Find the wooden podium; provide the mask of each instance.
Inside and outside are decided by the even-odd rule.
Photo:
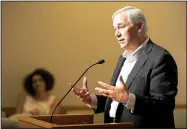
[[[93,121],[93,114],[80,115],[78,114],[60,114],[58,115],[54,115],[53,118],[52,123],[49,123],[50,116],[48,115],[29,116],[19,116],[18,118],[20,125],[21,128],[63,128],[83,128],[131,128],[133,125],[134,124],[130,122],[116,123],[108,123],[94,124]]]

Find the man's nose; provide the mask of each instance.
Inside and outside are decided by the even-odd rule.
[[[115,32],[115,36],[118,37],[122,36],[121,35],[121,34],[117,29]]]

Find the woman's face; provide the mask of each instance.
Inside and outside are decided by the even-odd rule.
[[[32,85],[37,95],[38,94],[39,94],[46,91],[46,89],[45,91],[46,86],[45,82],[42,76],[37,74],[33,76],[32,79]]]

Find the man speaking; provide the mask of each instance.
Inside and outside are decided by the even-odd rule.
[[[90,94],[88,89],[86,77],[83,81],[83,87],[81,88],[74,87],[72,90],[83,102],[93,109],[95,113],[99,113],[104,112],[104,123],[119,122],[133,122],[135,127],[150,127],[170,128],[175,127],[174,122],[174,118],[173,113],[175,106],[175,97],[177,93],[178,77],[178,73],[176,64],[171,54],[165,49],[158,45],[154,43],[148,35],[148,27],[146,22],[146,18],[141,10],[135,7],[127,6],[116,11],[112,16],[114,32],[120,46],[124,51],[120,56],[115,69],[111,80],[111,84],[107,84],[101,81],[97,82],[103,87],[101,88],[97,87],[94,89],[101,93],[101,95]]]

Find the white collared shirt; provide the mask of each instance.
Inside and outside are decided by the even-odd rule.
[[[125,84],[127,80],[130,73],[138,59],[139,54],[140,54],[143,49],[143,46],[148,42],[149,38],[142,44],[142,45],[137,48],[134,52],[130,54],[127,50],[121,55],[125,58],[126,58],[126,59],[121,69],[120,73],[118,77],[121,75],[122,75],[123,81]],[[127,108],[131,109],[131,112],[133,112],[135,100],[136,99],[134,94],[130,93],[129,94],[129,99],[127,103],[128,104],[124,104]],[[112,101],[111,106],[109,113],[110,117],[115,118],[117,109],[119,102],[115,101]],[[117,79],[116,83],[116,87],[120,85],[119,79]]]

